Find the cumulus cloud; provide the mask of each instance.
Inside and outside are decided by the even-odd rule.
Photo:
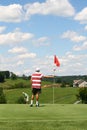
[[[87,50],[87,41],[85,42],[80,46],[76,45],[73,47],[74,52],[75,51]]]
[[[46,2],[41,3],[37,2],[30,4],[25,5],[26,13],[26,17],[28,17],[35,14],[50,15],[62,16],[66,17],[69,16],[73,16],[75,13],[75,11],[73,7],[69,2],[68,0],[60,0],[62,1],[58,0],[46,0]]]
[[[65,38],[69,39],[74,42],[78,42],[85,41],[87,38],[85,36],[77,35],[79,34],[73,31],[66,31],[68,32],[64,32],[61,37],[61,38]]]
[[[60,69],[60,73],[63,73],[63,76],[65,72],[65,76],[67,71],[67,75],[71,75],[72,72],[72,75],[85,74],[86,70],[87,71],[86,67],[87,61],[85,59],[87,58],[87,54],[83,55],[85,54],[80,55],[82,54],[76,55],[74,54],[70,52],[71,53],[64,54],[66,55],[61,57],[61,61],[62,67]]]
[[[36,38],[38,39],[33,39],[32,42],[35,46],[49,46],[50,45],[49,38],[44,36],[45,37]]]
[[[25,54],[21,54],[17,57],[20,59],[31,58],[35,58],[36,56],[36,54],[34,53],[23,53]]]
[[[87,26],[86,26],[84,28],[87,32]]]
[[[23,42],[32,38],[34,35],[30,33],[25,33],[18,31],[13,31],[15,32],[10,32],[6,34],[0,34],[0,45],[9,44],[18,43]]]
[[[83,9],[81,11],[75,15],[74,19],[78,21],[80,21],[80,23],[85,24],[87,24],[87,7]]]
[[[19,22],[24,19],[24,12],[21,5],[19,4],[11,4],[13,5],[4,6],[0,6],[0,21],[3,22],[1,21],[6,22]]]
[[[7,69],[17,74],[28,74],[26,75],[32,74],[37,66],[40,66],[40,68],[43,73],[49,75],[47,74],[51,74],[55,73],[53,71],[54,66],[53,59],[53,55],[51,56],[47,56],[42,59],[38,58],[39,57],[33,56],[36,54],[30,56],[30,54],[31,54],[33,53],[29,53],[22,55],[24,54],[17,56],[19,57],[6,57],[0,56],[0,70],[7,70]],[[87,70],[86,66],[87,62],[85,59],[87,59],[87,54],[82,54],[76,55],[71,52],[66,53],[64,56],[59,57],[59,60],[61,64],[59,68],[56,68],[55,75],[69,75],[73,74],[71,75],[85,74],[85,73]],[[27,58],[32,58],[28,60],[32,63],[30,64],[28,64],[28,62],[26,67],[24,61]],[[31,59],[34,58],[33,60]]]
[[[51,15],[62,16],[66,17],[69,16],[73,16],[75,14],[75,10],[73,6],[69,3],[69,0],[46,0],[46,2],[38,3],[40,2],[35,2],[31,4],[30,3],[23,6],[19,4],[13,4],[5,6],[1,6],[0,4],[0,21],[3,22],[17,22],[15,23],[20,22],[25,20],[29,20],[30,16],[37,14],[46,15]]]
[[[13,48],[8,50],[8,52],[13,53],[23,53],[27,52],[27,49],[23,47],[15,47]]]
[[[21,60],[16,63],[18,67],[19,66],[24,64],[24,62],[25,61]]]
[[[6,26],[0,26],[0,33],[2,33],[6,28]]]

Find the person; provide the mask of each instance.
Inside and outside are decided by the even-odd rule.
[[[27,93],[23,92],[22,93],[24,96],[25,103],[28,104],[29,102],[29,95]]]
[[[39,68],[36,68],[35,73],[33,73],[31,77],[32,89],[32,93],[30,107],[34,106],[33,105],[34,97],[36,97],[36,107],[39,107],[39,95],[41,92],[41,82],[43,77],[49,78],[47,77],[54,77],[52,76],[45,76],[41,73]]]

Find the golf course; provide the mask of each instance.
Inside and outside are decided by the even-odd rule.
[[[75,104],[76,100],[77,102],[76,94],[78,94],[78,88],[68,87],[63,88],[59,87],[44,87],[42,88],[42,92],[40,96],[39,103],[40,101],[40,107],[36,107],[35,104],[35,100],[34,102],[34,106],[32,107],[30,107],[30,101],[29,102],[29,104],[19,104],[17,101],[19,98],[23,96],[22,93],[22,92],[26,92],[29,96],[29,100],[31,98],[31,88],[24,87],[12,88],[7,89],[5,88],[14,82],[7,80],[4,84],[0,84],[4,89],[3,90],[6,97],[7,103],[5,104],[0,104],[0,130],[87,130],[87,105],[85,104],[79,103],[81,104]],[[16,84],[20,80],[15,80]],[[24,84],[28,82],[27,80]],[[45,81],[44,84],[46,84]]]
[[[0,130],[87,130],[87,0],[0,0]]]
[[[77,104],[40,104],[40,108],[39,106],[38,108],[34,106],[32,107],[29,106],[29,104],[4,104],[0,105],[0,130],[39,130],[43,129],[44,130],[86,130],[87,128],[87,105]]]

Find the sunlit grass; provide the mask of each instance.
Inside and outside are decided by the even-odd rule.
[[[49,104],[41,104],[39,108],[33,107],[29,107],[31,106],[24,104],[26,105],[12,104],[7,104],[3,105],[4,104],[0,105],[0,129],[3,130],[39,130],[43,128],[43,130],[86,130],[87,128],[87,107],[86,105],[78,104],[80,105],[70,104],[53,104],[55,105]]]

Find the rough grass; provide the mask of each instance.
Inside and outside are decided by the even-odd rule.
[[[28,80],[25,80],[21,78],[18,78],[14,80],[10,79],[5,79],[5,82],[4,83],[0,83],[0,87],[3,87],[5,89],[11,89],[17,86],[20,88],[22,88],[22,86],[20,85],[26,86],[30,88],[31,87],[31,83],[30,80],[26,79]],[[50,85],[53,83],[46,81],[42,81],[42,86],[47,85],[51,84]]]
[[[54,88],[54,103],[59,104],[72,104],[77,100],[76,95],[78,93],[78,89],[76,88]],[[30,98],[31,96],[31,88],[21,88],[19,89],[15,89],[5,90],[4,92],[6,96],[7,100],[7,103],[16,103],[17,99],[21,96],[22,96],[22,93],[23,91],[29,94]],[[39,98],[40,103],[48,103],[53,104],[53,88],[44,88],[43,87],[42,92],[40,96],[40,100]]]
[[[73,104],[56,104],[52,105],[48,104],[41,104],[39,108],[33,107],[29,107],[29,105],[10,104],[9,104],[4,104],[0,105],[0,130],[42,130],[40,129],[47,130],[86,130],[87,128],[87,105],[83,105],[81,104],[77,105]]]
[[[76,100],[76,95],[78,92],[78,88],[70,88],[72,87],[61,88],[57,87],[60,85],[58,84],[56,84],[56,87],[54,83],[46,81],[43,81],[42,84],[42,94],[40,96],[40,102],[43,103],[53,103],[53,87],[54,89],[54,103],[59,104],[57,103],[61,104],[59,103],[64,104],[62,103],[67,104],[65,103],[70,104],[71,104],[75,102],[77,99]],[[16,103],[19,97],[22,96],[22,92],[24,91],[28,93],[30,97],[31,95],[31,84],[29,80],[24,80],[20,78],[19,78],[15,80],[7,79],[6,80],[4,83],[0,83],[0,87],[3,87],[4,88],[4,92],[6,96],[7,100],[7,103]],[[45,88],[47,86],[51,85],[50,86],[52,87],[49,87]],[[44,86],[45,84],[45,87]],[[13,88],[15,89],[12,89]]]

